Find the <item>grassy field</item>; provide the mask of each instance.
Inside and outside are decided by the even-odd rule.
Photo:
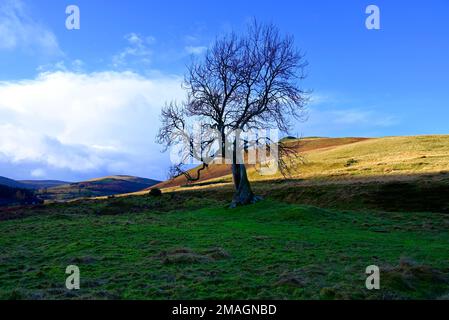
[[[0,226],[0,298],[5,299],[348,299],[448,299],[449,289],[448,251],[449,247],[449,216],[444,214],[408,212],[389,213],[366,210],[354,211],[326,209],[294,204],[289,204],[267,199],[253,206],[233,210],[227,209],[227,202],[219,199],[206,199],[199,194],[172,193],[156,198],[141,196],[116,199],[80,201],[76,203],[56,204],[31,209],[12,209],[3,214]],[[79,265],[81,272],[81,291],[69,291],[65,289],[65,267],[71,264]],[[365,289],[365,268],[373,263],[381,268],[381,291],[369,291]]]
[[[308,139],[290,142],[297,144],[304,161],[299,163],[289,180],[280,176],[260,177],[254,168],[248,169],[254,191],[266,199],[257,204],[232,210],[228,209],[233,190],[227,167],[211,166],[201,182],[188,185],[180,178],[160,184],[164,189],[163,197],[149,197],[147,192],[31,207],[7,208],[0,211],[0,299],[366,299],[449,299],[449,136],[422,136],[373,139],[348,138],[342,139]],[[81,272],[81,291],[65,290],[65,268],[71,264],[79,265]],[[381,291],[368,291],[365,287],[365,267],[376,264],[381,270]]]

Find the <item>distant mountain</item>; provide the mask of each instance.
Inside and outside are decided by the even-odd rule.
[[[140,177],[121,175],[110,176],[79,182],[73,183],[55,180],[24,180],[18,181],[4,177],[0,177],[0,186],[18,189],[36,190],[36,194],[39,198],[47,200],[65,200],[83,197],[89,197],[106,196],[140,191],[151,187],[161,182],[159,181]]]
[[[34,189],[28,185],[27,185],[15,180],[0,176],[0,185],[1,185],[13,188],[28,189]]]
[[[41,189],[55,187],[67,184],[71,183],[70,182],[54,180],[14,180],[9,178],[3,177],[0,176],[0,185],[2,185],[14,188],[29,189],[37,189],[35,190]]]
[[[29,188],[36,189],[42,189],[55,187],[63,185],[70,184],[71,183],[66,181],[52,180],[20,180],[16,182],[18,182],[29,187]]]
[[[115,176],[109,176],[76,183],[71,183],[45,189],[46,190],[40,190],[39,195],[41,198],[49,200],[66,200],[84,197],[92,197],[107,196],[135,192],[143,190],[160,183],[160,181],[145,178],[130,176],[119,175]]]

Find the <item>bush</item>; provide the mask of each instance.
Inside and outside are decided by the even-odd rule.
[[[345,167],[350,167],[354,165],[358,164],[359,161],[355,159],[351,158],[353,159],[349,159],[345,165]]]
[[[150,190],[149,195],[152,196],[158,197],[162,195],[162,191],[161,190],[157,188],[154,188]]]

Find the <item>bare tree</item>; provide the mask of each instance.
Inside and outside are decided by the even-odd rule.
[[[213,161],[219,160],[232,164],[232,172],[235,191],[232,206],[243,205],[257,201],[249,182],[245,165],[246,153],[252,148],[261,152],[272,152],[274,146],[278,151],[279,168],[283,174],[289,169],[286,160],[294,154],[295,150],[280,142],[274,141],[268,136],[245,136],[248,131],[259,129],[269,130],[276,129],[288,134],[291,119],[301,119],[309,93],[300,88],[299,83],[305,77],[304,70],[307,64],[302,54],[294,46],[294,39],[290,36],[282,36],[273,24],[261,25],[254,21],[243,36],[232,33],[216,40],[214,44],[206,53],[204,59],[192,62],[185,77],[183,86],[187,93],[186,101],[180,104],[173,102],[166,105],[161,114],[162,125],[156,140],[167,148],[175,146],[183,146],[179,150],[180,161],[170,171],[175,175],[184,174],[189,181],[200,180],[202,171]],[[193,158],[202,164],[194,175],[183,169],[188,157]],[[192,130],[192,124],[196,124],[196,130]]]

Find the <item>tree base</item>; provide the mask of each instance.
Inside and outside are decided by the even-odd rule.
[[[229,207],[230,209],[234,209],[240,206],[251,205],[249,204],[254,204],[264,199],[262,198],[264,197],[260,196],[253,195],[245,199],[234,199],[230,205]]]

